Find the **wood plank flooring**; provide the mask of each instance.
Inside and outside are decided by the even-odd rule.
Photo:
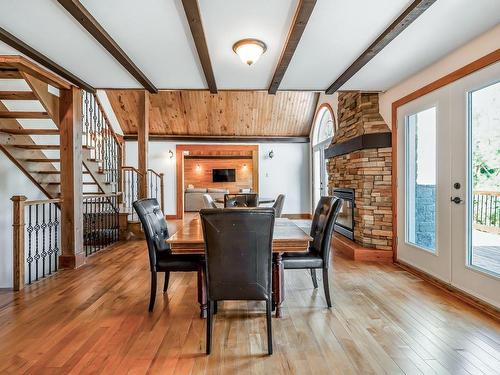
[[[17,294],[2,292],[0,300],[0,374],[323,374],[500,374],[500,323],[439,289],[392,265],[354,262],[335,257],[331,271],[331,285],[334,308],[327,310],[322,288],[314,291],[309,274],[304,271],[286,271],[286,300],[284,304],[284,319],[273,319],[274,356],[266,356],[265,316],[263,304],[255,302],[227,302],[222,304],[215,320],[213,354],[205,357],[205,321],[199,319],[195,273],[177,273],[172,275],[168,294],[162,296],[159,290],[154,313],[147,313],[149,293],[149,273],[145,242],[138,241],[118,244],[88,259],[88,264],[78,270],[64,271]]]

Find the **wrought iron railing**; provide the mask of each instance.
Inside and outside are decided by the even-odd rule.
[[[141,180],[143,178],[142,174],[139,170],[134,167],[125,166],[121,168],[122,172],[122,186],[123,200],[122,205],[124,212],[127,212],[129,220],[138,220],[137,214],[133,208],[133,202],[139,199],[139,192]]]
[[[92,255],[119,240],[119,204],[120,194],[107,194],[85,195],[83,199],[83,228],[84,234],[83,243],[86,256]]]
[[[104,173],[106,182],[114,186],[114,191],[117,191],[120,179],[121,153],[120,142],[111,125],[96,95],[83,90],[82,95],[83,137],[82,142],[90,151],[91,159],[99,163],[100,170]]]
[[[164,199],[164,181],[163,183],[164,173],[159,173],[151,169],[148,169],[147,174],[147,178],[148,198],[156,198],[160,204],[161,209],[164,211],[163,205]]]
[[[488,227],[493,228],[500,228],[500,192],[486,191],[474,191],[473,196],[473,219],[475,224],[482,226],[482,228],[487,230]]]
[[[62,200],[58,199],[36,200],[28,201],[25,196],[15,196],[11,198],[13,202],[13,257],[14,261],[13,276],[13,290],[21,290],[25,284],[31,284],[58,271],[58,258],[60,254],[60,213],[59,206]]]

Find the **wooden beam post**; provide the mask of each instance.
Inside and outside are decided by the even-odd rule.
[[[142,95],[140,95],[139,106],[139,122],[137,127],[138,135],[138,169],[142,176],[140,176],[139,189],[139,199],[147,198],[147,181],[148,159],[149,128],[150,99],[148,91],[143,91]]]
[[[25,231],[24,210],[26,198],[25,196],[13,196],[11,199],[13,203],[13,213],[12,217],[13,223],[13,290],[18,291],[24,288],[25,280],[24,281],[25,257]]]
[[[59,258],[59,264],[61,268],[77,268],[85,263],[85,257],[83,249],[83,207],[82,154],[82,101],[80,89],[74,87],[68,90],[60,90],[60,163],[61,195],[63,200],[61,204],[61,254]]]

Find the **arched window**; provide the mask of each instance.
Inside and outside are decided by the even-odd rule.
[[[312,150],[313,178],[313,209],[321,196],[328,195],[328,176],[326,168],[326,161],[324,155],[324,150],[329,147],[333,138],[335,130],[335,120],[331,106],[324,102],[319,108],[315,117],[315,121],[312,136]]]
[[[316,120],[313,137],[313,147],[317,146],[317,145],[326,143],[330,143],[333,137],[334,133],[334,120],[332,111],[330,106],[323,104],[320,108],[317,115]]]

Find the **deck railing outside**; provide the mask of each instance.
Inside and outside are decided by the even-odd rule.
[[[21,290],[25,284],[31,284],[58,271],[58,258],[60,254],[60,211],[59,206],[62,200],[58,199],[34,200],[28,201],[25,196],[13,196],[11,199],[13,203],[13,290]]]
[[[477,229],[489,232],[500,233],[500,192],[486,191],[474,191],[473,196],[473,221]]]

